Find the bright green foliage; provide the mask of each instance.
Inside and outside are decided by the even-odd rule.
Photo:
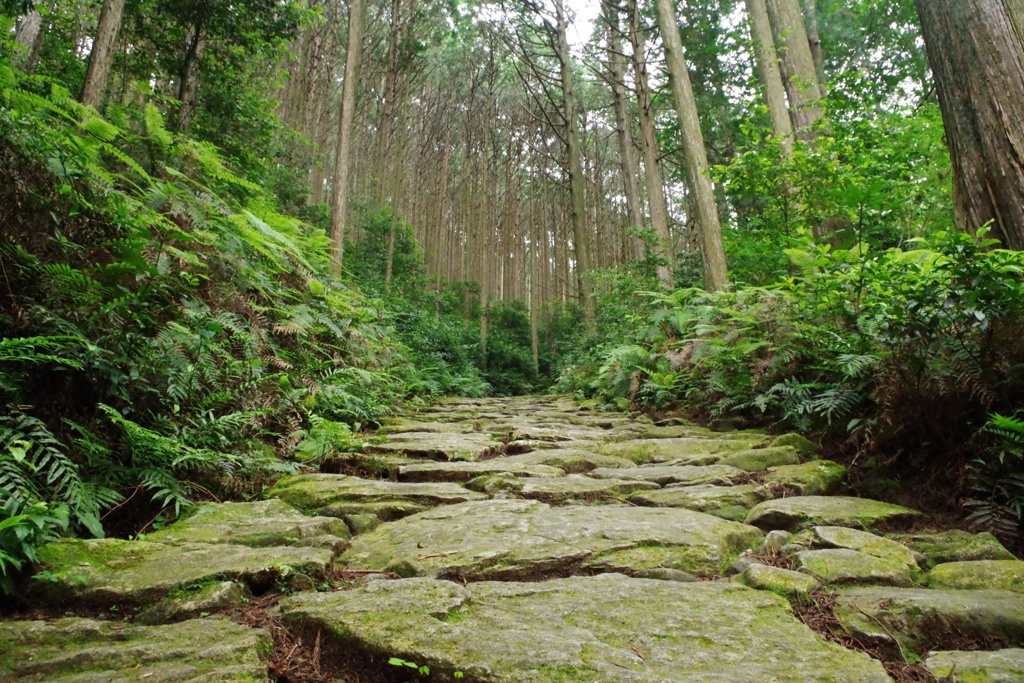
[[[302,443],[307,458],[311,433],[325,448],[346,447],[339,433],[390,413],[412,377],[404,346],[390,338],[380,309],[330,276],[326,235],[276,210],[261,188],[236,175],[212,145],[170,133],[154,105],[123,112],[116,125],[83,111],[63,88],[42,77],[24,79],[0,63],[0,155],[3,159],[0,206],[18,208],[0,228],[7,295],[0,305],[0,401],[18,407],[0,422],[0,489],[4,572],[19,567],[37,542],[70,528],[102,536],[101,516],[123,498],[177,512],[197,496],[253,494],[264,477],[295,467],[277,459]],[[133,523],[115,514],[108,522]],[[332,424],[329,437],[315,436]]]
[[[964,444],[994,410],[1012,410],[1024,400],[1024,345],[1018,332],[1024,320],[1024,255],[991,248],[992,244],[961,233],[938,233],[930,244],[918,239],[913,250],[874,250],[862,244],[848,250],[813,244],[788,251],[800,273],[770,288],[746,288],[710,295],[697,289],[649,295],[657,307],[624,343],[603,349],[570,380],[572,387],[613,406],[687,407],[709,416],[741,416],[752,422],[852,435],[862,447],[884,454],[890,462],[909,457],[943,459],[965,456]],[[1000,422],[1002,439],[1019,436],[1009,423]]]

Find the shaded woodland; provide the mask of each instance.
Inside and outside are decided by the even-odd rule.
[[[164,524],[197,500],[251,498],[277,477],[362,445],[384,416],[442,397],[572,392],[596,407],[811,434],[837,457],[860,463],[858,481],[869,496],[894,496],[911,480],[940,506],[1019,544],[1024,500],[1024,362],[1022,258],[1024,243],[1024,51],[1020,0],[743,0],[604,0],[589,13],[555,0],[456,3],[436,0],[173,1],[169,0],[4,0],[0,17],[0,401],[0,566],[6,581],[34,558],[34,547],[59,534],[132,535]]]

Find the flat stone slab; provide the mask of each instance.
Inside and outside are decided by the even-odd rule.
[[[1012,647],[1024,646],[1024,594],[1007,591],[975,590],[971,591],[901,588],[866,587],[840,590],[836,596],[835,614],[845,628],[854,636],[867,644],[895,649],[894,637],[899,640],[903,648],[923,654],[934,647],[933,638],[944,633],[961,638],[1000,638]]]
[[[752,564],[737,577],[737,581],[752,588],[769,591],[783,596],[798,595],[805,596],[820,587],[819,582],[813,577],[803,573],[756,563]]]
[[[573,448],[563,448],[559,447],[496,459],[499,462],[520,465],[545,465],[558,468],[569,474],[584,474],[598,468],[615,469],[632,468],[636,466],[633,462],[626,459]]]
[[[791,542],[802,543],[801,537],[806,536],[810,539],[812,547],[837,548],[844,548],[861,552],[879,558],[890,560],[917,570],[918,566],[914,552],[897,542],[860,530],[835,526],[819,526],[803,532]]]
[[[436,462],[407,465],[399,467],[397,475],[400,482],[465,482],[480,476],[508,473],[514,476],[527,477],[555,477],[562,476],[566,473],[558,468],[545,465],[524,464],[506,462],[507,459],[500,458],[479,462]]]
[[[599,478],[610,478],[653,482],[662,486],[673,484],[728,484],[731,479],[745,475],[744,471],[734,467],[723,465],[696,466],[688,465],[660,466],[647,465],[626,470],[616,469],[599,468],[589,472],[588,476]]]
[[[920,512],[899,506],[867,499],[835,496],[800,496],[766,501],[751,510],[746,522],[767,531],[777,529],[792,531],[813,526],[842,526],[861,529],[869,529],[884,525],[906,522],[922,516]]]
[[[877,557],[854,550],[842,548],[838,549],[812,550],[796,553],[795,557],[798,569],[825,584],[836,585],[881,585],[910,587],[916,584],[909,566],[903,562]]]
[[[388,570],[405,577],[422,576],[463,580],[532,580],[574,573],[615,572],[630,573],[659,567],[682,570],[702,577],[721,574],[742,550],[760,545],[763,534],[753,527],[686,510],[619,506],[579,506],[553,507],[533,500],[493,500],[438,508],[385,525],[357,538],[339,560],[351,569]]]
[[[823,641],[792,616],[788,603],[778,596],[726,582],[677,583],[608,575],[559,579],[540,583],[481,582],[465,586],[429,579],[372,582],[366,587],[348,592],[298,594],[281,602],[282,618],[290,627],[308,633],[321,632],[341,646],[392,654],[428,666],[445,680],[455,671],[463,671],[467,679],[484,683],[579,683],[600,681],[606,683],[778,681],[889,682],[881,665],[867,656]]]
[[[830,494],[838,490],[846,476],[848,470],[843,466],[829,460],[818,460],[801,464],[770,467],[764,476],[763,481],[766,487],[774,486],[795,489],[800,496],[816,496]]]
[[[933,588],[964,589],[970,590],[985,589],[1005,590],[1024,592],[1024,561],[1012,560],[982,560],[974,561],[945,563],[937,566],[928,574],[928,585]]]
[[[497,451],[501,444],[488,433],[434,433],[411,432],[393,435],[385,443],[375,444],[362,450],[367,453],[397,454],[415,458],[420,458],[443,461],[462,461],[475,462],[485,455]]]
[[[795,448],[785,446],[743,450],[723,454],[717,462],[718,464],[731,466],[749,472],[762,472],[771,467],[796,465],[801,463]]]
[[[380,507],[384,503],[393,508],[408,504],[417,511],[438,505],[452,504],[485,499],[485,495],[471,491],[457,484],[449,483],[404,483],[330,474],[303,474],[282,479],[265,495],[281,499],[302,510],[312,513],[326,510],[335,516],[340,508],[367,509],[367,505]]]
[[[201,619],[163,626],[141,626],[121,623],[72,618],[55,621],[13,621],[0,623],[0,679],[30,682],[72,681],[77,682],[199,681],[266,682],[267,666],[260,655],[270,647],[270,633],[218,619]]]
[[[925,557],[925,566],[929,567],[943,563],[979,560],[1012,560],[1017,559],[989,532],[975,533],[959,530],[912,534],[894,534],[890,537]]]
[[[235,544],[256,547],[295,545],[340,548],[351,535],[345,524],[336,518],[306,516],[280,499],[242,503],[205,504],[197,506],[189,516],[162,530],[147,535],[147,541],[175,545],[200,543],[209,544]]]
[[[34,582],[31,590],[46,599],[57,601],[76,599],[89,604],[144,604],[157,601],[175,589],[213,581],[234,580],[256,588],[267,587],[277,580],[285,582],[299,573],[315,576],[322,575],[331,563],[333,552],[327,549],[303,547],[278,547],[256,548],[227,544],[198,544],[175,546],[144,541],[127,541],[118,539],[78,540],[68,539],[45,545],[38,550],[39,561],[48,572]]]
[[[965,683],[1018,683],[1024,680],[1024,649],[1003,649],[992,651],[939,651],[929,653],[924,662],[927,669],[938,679],[963,681]]]
[[[601,453],[627,459],[639,464],[660,463],[701,456],[713,455],[719,456],[730,451],[748,450],[764,440],[764,436],[745,435],[732,437],[723,435],[718,435],[713,438],[693,438],[637,439],[600,446]]]
[[[588,502],[613,501],[622,499],[637,491],[659,489],[658,485],[651,482],[608,479],[596,479],[580,475],[569,475],[562,477],[539,478],[535,477],[516,477],[508,475],[498,475],[478,478],[467,482],[466,486],[493,496],[503,492],[519,498],[536,500],[555,505],[563,504],[570,501]]]
[[[722,486],[711,484],[706,485],[676,486],[649,492],[637,493],[630,497],[630,502],[639,505],[655,507],[675,507],[704,512],[732,506],[752,507],[763,499],[758,486],[751,484],[731,486]]]
[[[383,418],[381,427],[377,430],[377,434],[386,435],[414,432],[432,433],[436,434],[443,433],[468,433],[476,431],[471,421],[453,422],[425,421],[401,418]]]

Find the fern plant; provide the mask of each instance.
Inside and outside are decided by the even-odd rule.
[[[972,462],[968,470],[969,489],[970,493],[964,505],[972,511],[967,520],[978,528],[994,533],[1014,545],[1020,545],[1022,541],[1022,521],[1024,517],[1024,420],[1022,415],[1008,416],[992,414],[984,430],[991,439],[991,444],[983,456]]]

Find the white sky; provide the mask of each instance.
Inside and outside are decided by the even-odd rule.
[[[569,11],[575,16],[573,24],[569,29],[567,37],[572,47],[577,50],[581,48],[591,36],[594,24],[600,12],[600,0],[565,0]]]

